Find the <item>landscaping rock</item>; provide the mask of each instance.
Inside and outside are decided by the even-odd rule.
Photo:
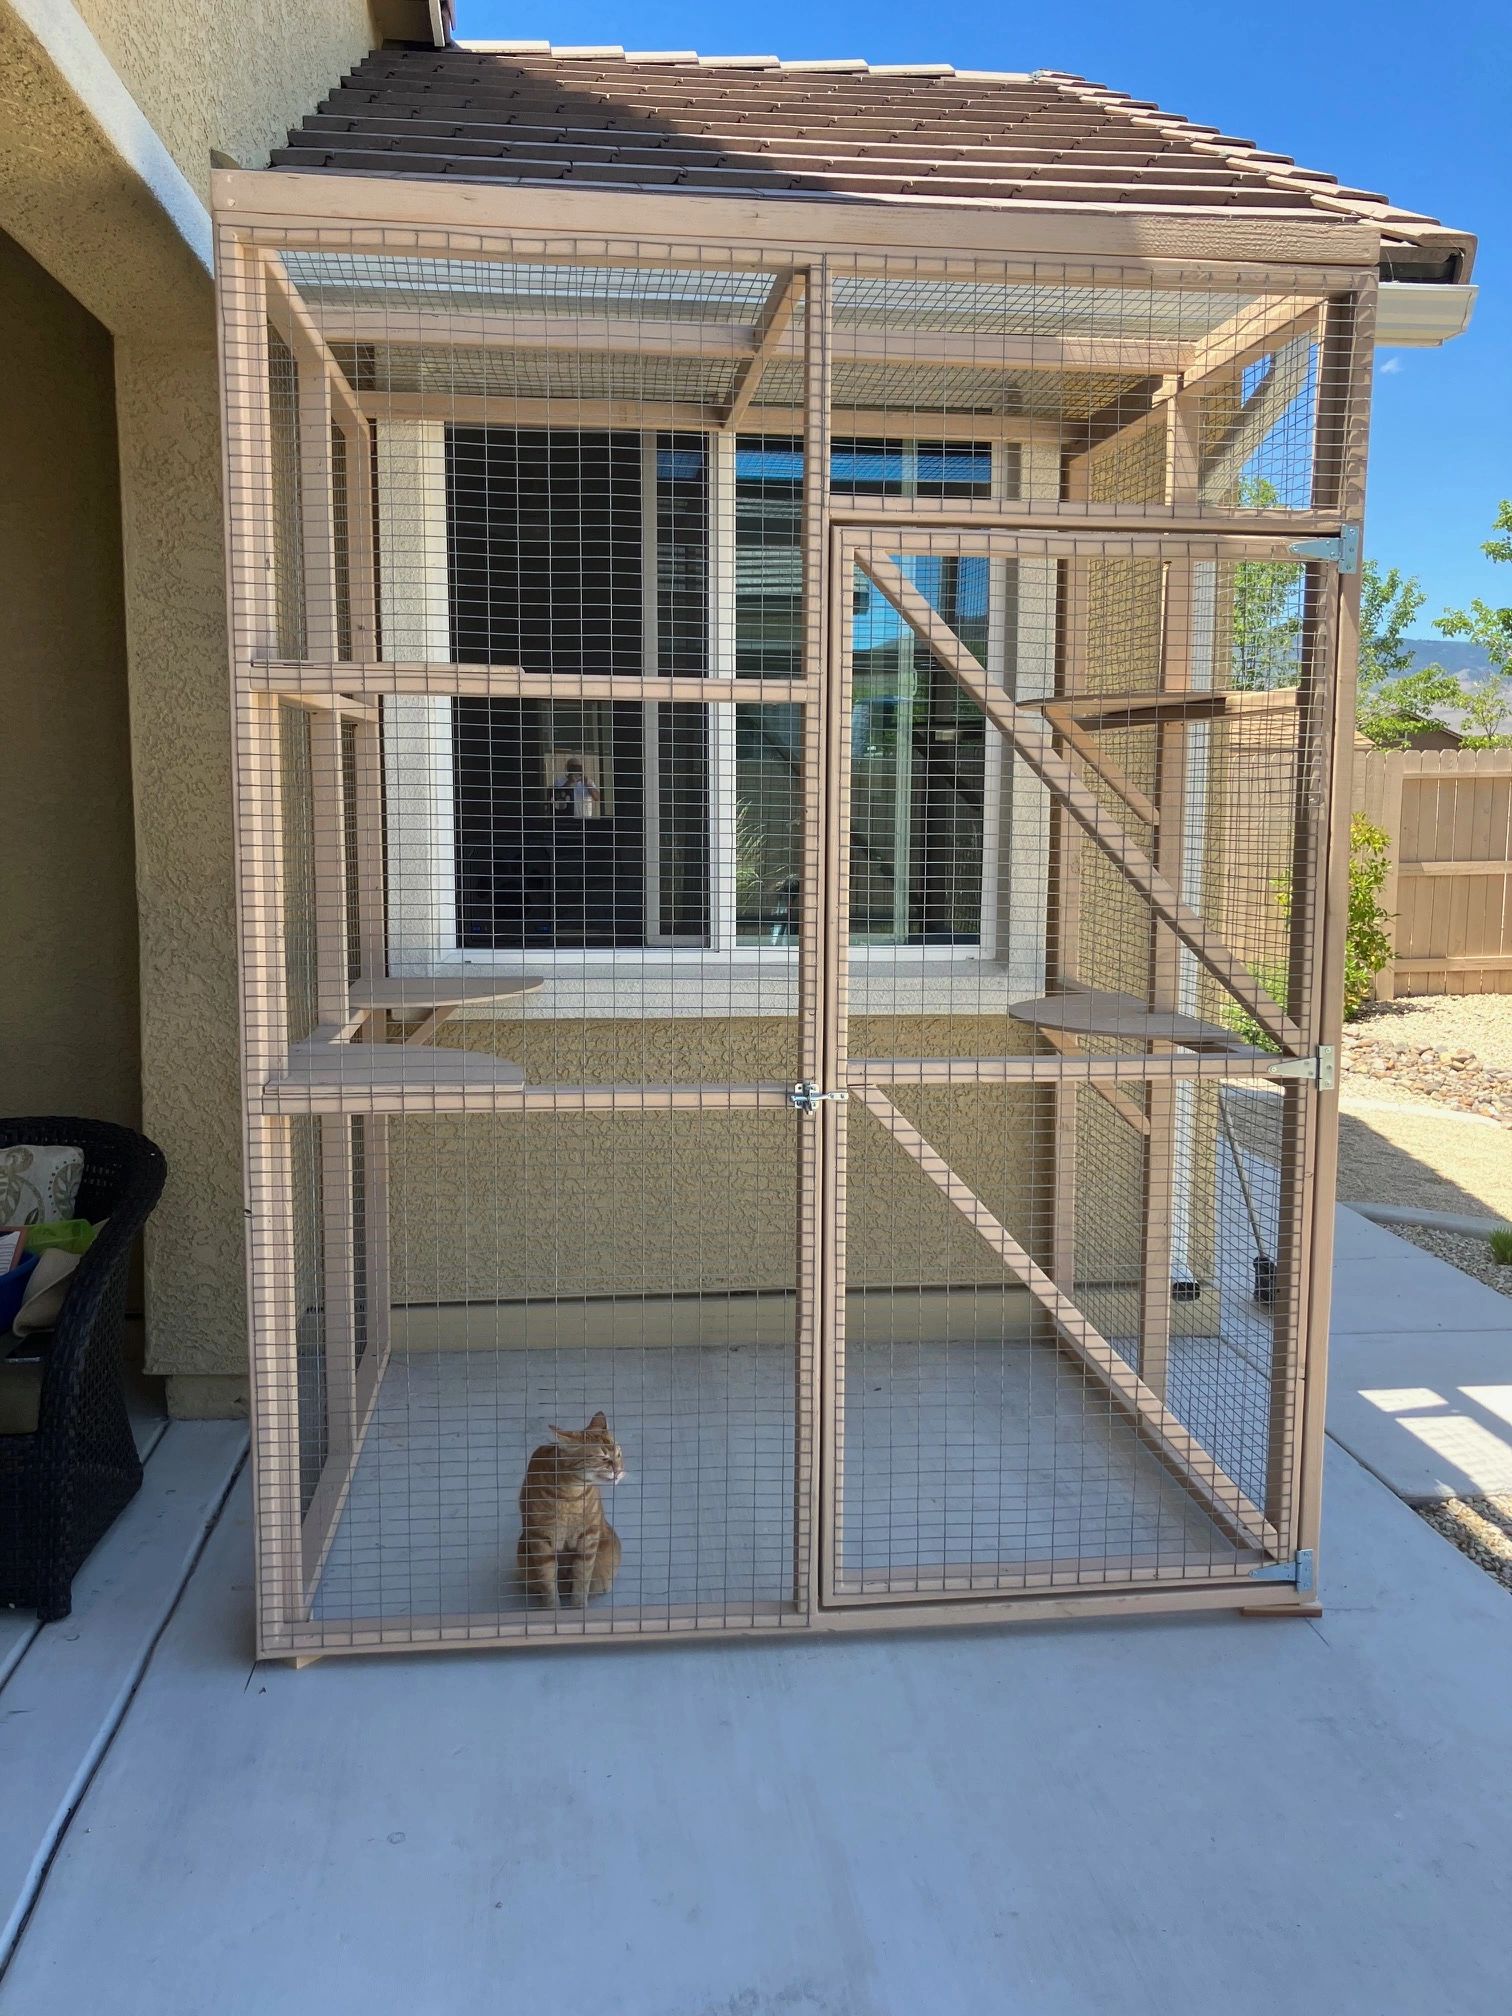
[[[1342,1064],[1345,1075],[1390,1079],[1394,1086],[1458,1110],[1479,1115],[1512,1129],[1512,1071],[1486,1064],[1466,1049],[1444,1050],[1390,1042],[1356,1027],[1344,1030]]]

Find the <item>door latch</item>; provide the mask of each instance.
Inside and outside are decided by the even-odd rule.
[[[827,1101],[838,1103],[848,1101],[848,1091],[823,1091],[812,1081],[800,1081],[791,1088],[788,1094],[788,1102],[793,1109],[808,1115],[814,1114],[822,1103]]]

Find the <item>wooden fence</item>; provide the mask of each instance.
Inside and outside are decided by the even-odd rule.
[[[1472,751],[1356,751],[1353,805],[1389,834],[1392,864],[1383,893],[1383,906],[1394,915],[1395,960],[1378,977],[1376,992],[1384,1000],[1403,994],[1512,992],[1512,749]]]

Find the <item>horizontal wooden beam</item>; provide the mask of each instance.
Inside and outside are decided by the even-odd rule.
[[[860,1094],[861,1103],[1035,1298],[1053,1322],[1060,1343],[1108,1393],[1165,1466],[1225,1529],[1246,1544],[1279,1555],[1279,1537],[1260,1511],[1075,1304],[1026,1251],[886,1095],[870,1087]]]
[[[1017,753],[1155,913],[1278,1043],[1294,1053],[1302,1048],[1302,1030],[1254,980],[1250,972],[1136,844],[1077,775],[1071,759],[1055,747],[1052,727],[1040,716],[1014,703],[889,556],[864,548],[855,549],[856,562],[909,627],[1011,743]]]
[[[1090,1088],[1108,1104],[1114,1112],[1137,1132],[1147,1137],[1151,1132],[1151,1123],[1145,1111],[1120,1091],[1116,1085],[1099,1078],[1088,1080]],[[1089,1057],[1076,1038],[1061,1030],[1042,1028],[1040,1033],[1052,1048],[1069,1060],[1084,1060]],[[1069,1076],[1074,1085],[1075,1073]]]
[[[758,705],[805,704],[817,696],[807,680],[618,674],[569,675],[527,671],[518,667],[411,661],[317,664],[308,662],[259,660],[243,666],[242,675],[251,690],[302,698],[303,704],[319,707],[357,695],[387,697],[418,696],[556,700],[565,703],[600,701]]]
[[[846,1073],[848,1086],[857,1090],[888,1084],[1073,1086],[1202,1079],[1246,1079],[1267,1076],[1277,1060],[1274,1055],[1237,1044],[1233,1052],[1131,1052],[1115,1055],[1029,1053],[1002,1057],[970,1058],[863,1058],[850,1060]]]
[[[1122,504],[1072,499],[1016,499],[1006,502],[966,499],[835,497],[827,514],[837,528],[890,528],[891,553],[928,553],[941,531],[972,543],[957,549],[1006,558],[1098,557],[1211,560],[1287,560],[1291,541],[1305,535],[1336,535],[1341,527],[1338,511],[1251,511],[1225,505],[1180,507],[1148,502]],[[1116,555],[1098,550],[1099,531],[1122,542]],[[989,538],[992,532],[1036,542],[1029,550]],[[1038,437],[1063,442],[1063,431],[1053,424]],[[908,415],[915,434],[924,430],[924,414]],[[900,414],[888,420],[894,432],[902,431]],[[969,415],[958,421],[964,436]]]
[[[1503,971],[1512,969],[1512,953],[1472,953],[1445,955],[1418,953],[1395,954],[1393,966],[1398,978],[1404,970],[1472,971],[1479,969]]]
[[[579,400],[566,395],[546,399],[445,391],[390,393],[368,388],[359,394],[362,412],[371,420],[425,419],[458,425],[581,428],[613,427],[634,431],[722,431],[727,407],[715,403]],[[1041,419],[909,406],[896,408],[850,407],[834,402],[831,414],[847,433],[908,438],[1059,443],[1063,435],[1057,422]],[[751,407],[747,417],[751,434],[801,435],[805,424],[803,408],[761,404]],[[1337,516],[1319,515],[1316,528],[1295,513],[1283,520],[1290,533],[1337,528]],[[1055,507],[1045,506],[1045,516],[1056,515]]]
[[[427,420],[461,426],[525,427],[598,430],[715,432],[720,428],[724,407],[716,403],[622,399],[580,399],[568,394],[547,398],[458,392],[441,389],[411,392],[387,392],[368,388],[358,394],[363,413],[372,421]]]
[[[1471,859],[1465,860],[1405,861],[1398,863],[1398,875],[1429,876],[1483,875],[1494,876],[1512,875],[1512,860],[1494,860]]]
[[[974,271],[980,258],[1016,264],[1025,277],[1046,281],[1045,260],[1072,264],[1088,258],[1191,287],[1224,284],[1209,269],[1215,262],[1234,267],[1234,283],[1260,288],[1360,286],[1373,277],[1379,261],[1380,227],[1346,218],[1265,214],[1224,205],[1159,208],[1119,204],[884,200],[859,204],[803,194],[748,196],[556,187],[444,177],[365,176],[278,170],[216,170],[211,179],[216,220],[245,229],[266,225],[289,242],[315,240],[326,230],[333,250],[401,251],[406,234],[453,257],[520,258],[533,235],[558,259],[727,264],[739,251],[759,266],[787,265],[802,251],[883,257],[901,252]],[[583,252],[561,240],[588,240]]]
[[[297,691],[282,689],[279,696],[286,702],[316,712],[330,712],[345,718],[375,723],[381,718],[377,708],[347,694],[330,692]]]
[[[535,305],[520,312],[375,307],[370,301],[348,306],[337,300],[318,301],[307,310],[328,342],[347,345],[445,350],[534,351],[689,357],[766,363],[776,355],[802,356],[802,335],[791,327],[802,277],[789,274],[776,283],[786,307],[774,326],[658,315],[636,317],[541,314]],[[1123,373],[1141,378],[1179,371],[1192,346],[1149,338],[1008,334],[996,329],[952,331],[912,326],[900,319],[894,326],[843,325],[834,331],[836,361],[891,363],[903,368],[932,363],[988,370]]]
[[[481,1113],[504,1117],[527,1114],[631,1114],[695,1112],[717,1115],[748,1111],[791,1112],[790,1088],[786,1083],[514,1085],[420,1073],[421,1060],[438,1056],[477,1060],[484,1052],[421,1050],[395,1045],[414,1066],[397,1066],[385,1083],[358,1074],[358,1058],[350,1082],[339,1083],[339,1060],[329,1065],[332,1077],[311,1082],[273,1077],[264,1087],[258,1103],[264,1113]],[[354,1053],[379,1046],[349,1044]]]

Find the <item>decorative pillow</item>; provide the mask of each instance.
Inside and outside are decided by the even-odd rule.
[[[82,1256],[50,1248],[41,1255],[23,1294],[22,1305],[13,1322],[14,1334],[19,1338],[54,1328],[61,1313],[70,1277],[78,1267]]]
[[[19,1144],[0,1148],[0,1225],[18,1226],[72,1218],[82,1178],[84,1162],[83,1150],[76,1146],[44,1146]]]

